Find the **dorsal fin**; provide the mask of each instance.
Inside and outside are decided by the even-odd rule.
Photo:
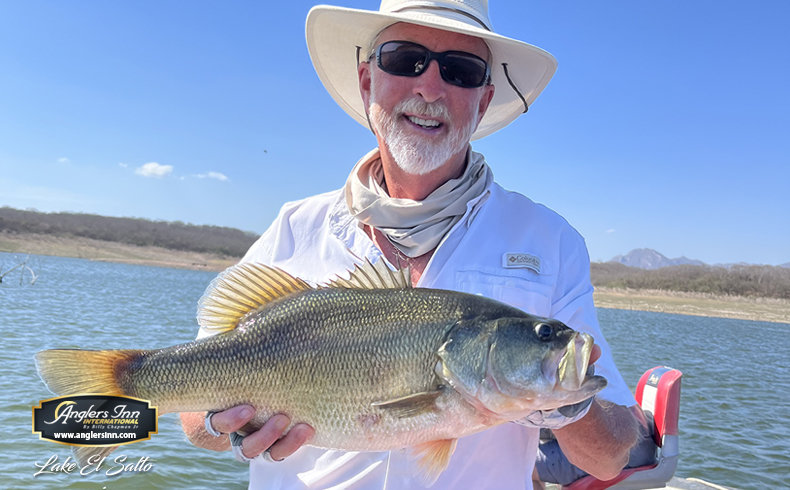
[[[216,277],[210,284],[198,304],[197,320],[201,327],[212,333],[220,333],[233,330],[244,316],[274,300],[301,291],[312,289],[305,281],[294,277],[280,269],[256,263],[242,263],[230,267]]]
[[[326,285],[329,287],[353,289],[404,289],[411,288],[410,272],[408,268],[404,269],[392,270],[387,266],[384,260],[378,260],[374,265],[367,259],[361,266],[357,264],[352,272],[348,280],[339,276]]]

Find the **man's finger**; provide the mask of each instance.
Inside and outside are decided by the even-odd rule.
[[[226,434],[233,432],[244,426],[247,422],[253,418],[255,411],[253,407],[248,405],[240,405],[214,414],[211,418],[211,425],[218,432]]]
[[[250,434],[243,439],[242,444],[242,454],[248,458],[254,458],[267,449],[280,439],[290,423],[290,418],[282,414],[276,414],[269,419],[259,430]]]
[[[596,344],[594,344],[591,352],[590,357],[589,364],[593,364],[594,363],[601,357],[601,348]]]
[[[291,455],[309,440],[314,434],[314,430],[311,426],[301,423],[292,427],[286,435],[272,445],[269,450],[269,454],[275,461],[279,461]]]

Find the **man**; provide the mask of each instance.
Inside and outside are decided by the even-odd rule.
[[[532,103],[554,73],[555,60],[541,49],[493,33],[485,0],[384,0],[378,12],[323,6],[312,9],[307,18],[306,38],[315,69],[330,94],[350,115],[373,130],[379,145],[356,164],[344,188],[284,206],[275,221],[242,260],[268,263],[313,283],[324,282],[364,259],[385,260],[393,266],[410,267],[413,285],[482,294],[541,316],[553,317],[596,338],[597,373],[606,376],[610,384],[589,403],[532,416],[460,439],[450,465],[435,483],[434,488],[494,487],[499,488],[530,488],[540,426],[551,427],[571,462],[601,479],[613,478],[625,464],[637,436],[636,425],[627,407],[635,402],[616,369],[597,324],[589,279],[589,259],[582,237],[554,212],[496,184],[483,156],[472,151],[469,142],[508,125]],[[250,486],[269,488],[337,487],[408,488],[421,484],[408,450],[358,453],[324,450],[304,445],[314,433],[312,428],[282,414],[272,417],[260,430],[245,437],[231,436],[236,457],[250,462]],[[239,406],[216,414],[182,414],[184,431],[195,445],[216,450],[229,449],[228,436],[254,415],[251,406]]]

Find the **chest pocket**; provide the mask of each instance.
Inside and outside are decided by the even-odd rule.
[[[457,271],[455,276],[456,288],[460,291],[481,295],[511,305],[533,315],[549,317],[551,312],[553,285],[545,282],[545,277],[535,275],[542,281],[532,280],[514,275],[506,275],[494,274],[478,271]]]

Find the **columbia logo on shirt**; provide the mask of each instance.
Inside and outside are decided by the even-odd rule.
[[[541,270],[541,261],[539,257],[530,254],[522,253],[507,253],[503,255],[503,267],[511,269],[516,268],[524,268],[529,269],[539,274]]]

